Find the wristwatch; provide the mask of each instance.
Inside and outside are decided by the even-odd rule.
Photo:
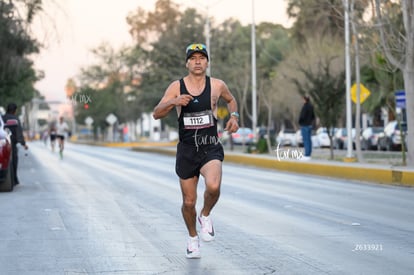
[[[240,116],[238,112],[233,112],[229,115],[235,117],[236,117],[238,120]]]

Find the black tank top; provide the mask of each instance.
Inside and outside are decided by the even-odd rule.
[[[179,141],[190,145],[199,146],[213,144],[217,144],[219,141],[217,133],[217,119],[215,118],[211,109],[211,90],[210,77],[206,76],[205,87],[201,94],[197,96],[193,96],[193,100],[186,106],[181,106],[181,112],[178,119],[179,127]],[[180,79],[180,94],[189,94],[183,79]]]

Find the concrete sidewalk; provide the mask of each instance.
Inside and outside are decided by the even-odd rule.
[[[287,153],[281,154],[274,152],[267,154],[252,154],[230,151],[225,146],[225,161],[234,163],[284,171],[345,179],[363,181],[375,183],[396,185],[409,186],[414,186],[414,169],[401,166],[396,166],[385,164],[376,164],[315,159],[308,161],[302,161],[298,159],[299,154],[295,153],[294,150]],[[176,150],[176,142],[137,142],[133,143],[92,143],[96,145],[114,147],[128,147],[136,151],[164,154],[175,156]]]

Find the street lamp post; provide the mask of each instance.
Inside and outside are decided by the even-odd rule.
[[[213,6],[220,2],[222,0],[219,0],[214,3],[207,3],[205,7],[206,11],[206,20],[204,29],[206,41],[205,43],[207,48],[207,52],[209,53],[209,65],[207,69],[207,75],[211,76],[211,59],[210,42],[210,35],[211,37],[210,30],[210,21],[209,10],[210,6]],[[203,6],[206,1],[196,1],[201,5]]]
[[[348,136],[351,137],[352,125],[352,121],[351,96],[350,92],[351,82],[350,48],[349,25],[349,0],[343,0],[344,6],[345,31],[345,54],[346,76],[346,123]],[[347,142],[347,158],[352,158],[352,139],[348,137]]]
[[[210,76],[211,76],[211,61],[210,44],[210,26],[209,11],[209,7],[207,4],[207,13],[205,29],[206,43],[207,51],[209,54],[209,65],[207,69],[207,75]]]
[[[256,81],[256,48],[255,27],[255,23],[254,4],[254,0],[252,0],[252,15],[251,36],[251,48],[252,54],[251,52],[252,74],[252,128],[254,135],[256,134],[257,120],[257,108]]]

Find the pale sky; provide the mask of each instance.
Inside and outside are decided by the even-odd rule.
[[[129,12],[141,7],[147,10],[153,11],[156,0],[55,0],[53,1],[44,1],[45,9],[48,15],[36,24],[34,30],[40,40],[47,41],[48,47],[34,58],[36,69],[44,71],[46,75],[44,79],[36,84],[36,88],[49,100],[65,100],[64,87],[68,78],[77,76],[81,68],[93,62],[90,50],[95,48],[103,42],[107,42],[116,49],[123,45],[131,45],[132,41],[128,31],[128,26],[125,19]],[[254,2],[254,14],[255,22],[259,23],[263,21],[282,24],[287,27],[290,25],[285,14],[286,6],[286,0],[185,0],[175,0],[182,8],[193,7],[198,9],[200,13],[207,12],[219,22],[232,17],[238,19],[244,24],[251,24],[253,15],[252,8]]]

